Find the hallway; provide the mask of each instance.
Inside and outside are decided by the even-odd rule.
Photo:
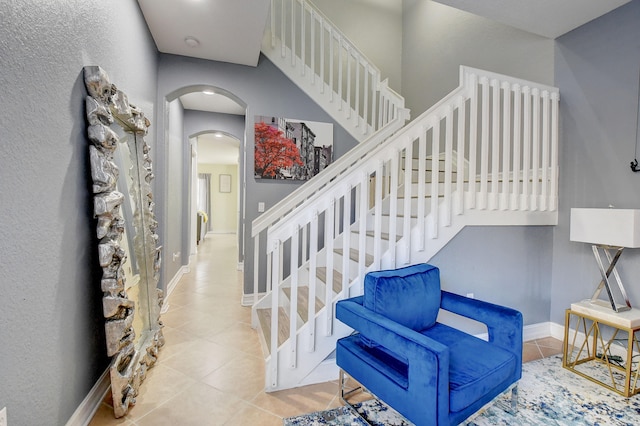
[[[251,309],[240,305],[242,293],[242,273],[236,270],[237,237],[233,234],[208,234],[198,248],[198,253],[189,273],[184,275],[169,298],[169,310],[160,318],[164,324],[165,346],[161,349],[158,362],[149,372],[140,389],[136,404],[125,418],[114,420],[110,392],[91,422],[90,426],[111,425],[282,425],[282,418],[339,406],[337,381],[269,394],[264,393],[264,360],[257,334],[251,327]]]
[[[340,406],[337,381],[271,393],[264,393],[264,360],[257,334],[251,327],[251,309],[240,305],[242,293],[242,272],[236,271],[236,234],[209,234],[199,246],[197,256],[190,272],[184,275],[169,298],[169,309],[161,318],[164,324],[165,345],[160,351],[158,363],[150,370],[140,389],[136,404],[125,418],[114,420],[110,392],[95,415],[89,426],[120,425],[146,426],[151,425],[240,425],[281,426],[283,418]],[[524,362],[561,352],[561,342],[550,338],[524,343]]]

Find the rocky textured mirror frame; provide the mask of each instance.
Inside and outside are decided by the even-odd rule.
[[[107,354],[111,356],[110,375],[115,418],[124,416],[135,402],[139,387],[148,370],[156,361],[159,349],[164,343],[160,313],[163,297],[162,291],[157,288],[161,261],[151,184],[153,177],[149,148],[144,138],[151,123],[138,108],[128,102],[127,96],[111,84],[105,71],[97,66],[84,67],[84,79],[88,94],[86,101],[87,128],[94,198],[94,213],[97,220],[97,229],[99,261],[103,271],[101,282],[105,323]],[[124,227],[124,219],[121,213],[121,208],[125,195],[118,191],[117,184],[120,171],[114,162],[114,154],[118,148],[119,136],[112,126],[119,126],[131,136],[127,138],[131,160],[132,194],[136,204],[132,220],[135,228],[134,249],[140,273],[138,304],[127,296],[123,266],[128,256],[120,246]],[[136,336],[133,327],[134,315],[142,315],[144,327],[140,336]]]

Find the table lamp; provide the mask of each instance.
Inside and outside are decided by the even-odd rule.
[[[602,278],[591,299],[591,303],[599,304],[599,297],[603,289],[606,290],[612,310],[616,312],[631,310],[631,305],[626,292],[616,268],[616,264],[620,257],[624,248],[640,248],[640,209],[588,208],[572,208],[570,223],[570,240],[592,244],[593,253],[601,273]],[[615,290],[610,279],[610,274],[613,274],[618,291],[624,300],[624,304],[617,304]],[[601,251],[605,256],[610,265],[605,269]]]

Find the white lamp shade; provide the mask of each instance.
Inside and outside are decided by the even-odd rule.
[[[594,244],[614,246],[630,248],[636,248],[640,247],[640,209],[585,208],[571,208],[570,231],[570,240],[573,241]]]

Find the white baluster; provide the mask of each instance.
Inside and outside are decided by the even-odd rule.
[[[420,133],[418,147],[418,163],[417,214],[418,233],[419,237],[418,244],[418,251],[424,251],[425,247],[426,227],[425,229],[426,177],[427,170],[426,169],[426,152],[427,140],[426,135],[429,129],[422,126],[420,129]],[[411,220],[411,210],[404,212],[406,220]],[[433,168],[433,156],[431,162]]]
[[[390,193],[389,197],[390,201],[389,230],[389,244],[390,266],[395,269],[396,265],[396,247],[397,225],[398,195],[399,151],[395,150],[392,153],[390,163]]]
[[[499,129],[500,125],[500,89],[498,80],[492,78],[491,82],[492,96],[492,129],[491,146],[492,150],[491,157],[491,194],[489,200],[489,209],[493,210],[497,209],[497,199],[499,191],[500,177],[500,133]],[[503,179],[508,178],[503,175]]]
[[[481,111],[482,123],[481,146],[481,161],[480,168],[481,172],[480,181],[480,198],[478,208],[481,209],[486,209],[488,196],[488,180],[489,140],[489,120],[490,116],[489,111],[489,86],[488,80],[485,76],[480,78],[480,83],[482,87],[482,104]]]
[[[299,252],[299,240],[300,236],[299,231],[299,226],[295,225],[291,240],[291,260],[290,267],[291,271],[290,276],[291,294],[289,318],[290,322],[289,331],[290,329],[289,344],[290,354],[289,363],[290,368],[296,368],[297,362],[297,320],[298,316],[297,312],[299,279],[299,260],[298,256]]]
[[[558,119],[559,97],[558,92],[554,92],[551,96],[552,103],[551,110],[551,162],[550,166],[551,170],[551,181],[550,186],[551,190],[549,210],[553,211],[557,210],[558,184],[558,126],[559,128]]]
[[[440,156],[440,132],[441,120],[439,116],[436,116],[436,120],[433,126],[432,141],[432,167],[431,194],[431,210],[430,214],[431,220],[431,228],[430,235],[432,239],[438,238],[439,216],[439,194]]]
[[[523,177],[521,199],[521,210],[529,210],[529,205],[530,183],[529,185],[531,163],[530,159],[531,147],[531,97],[530,95],[531,91],[530,87],[526,86],[523,89],[523,108],[524,118],[523,129],[524,135],[523,146],[522,165]]]
[[[452,179],[453,157],[453,111],[451,105],[446,106],[445,123],[445,165],[444,188],[444,196],[445,216],[442,224],[447,227],[451,225],[452,203]]]
[[[380,270],[382,252],[381,245],[382,219],[382,187],[384,179],[383,170],[383,162],[378,160],[375,177],[374,210],[374,264],[373,266],[375,270]],[[364,255],[362,261],[365,261]]]
[[[325,336],[332,336],[333,314],[333,293],[334,271],[334,242],[335,236],[332,231],[334,229],[335,217],[335,198],[332,197],[330,201],[329,206],[325,211],[325,218],[324,245],[326,257],[326,277],[324,301],[325,305]]]
[[[522,94],[521,87],[518,83],[513,86],[514,92],[514,117],[513,160],[512,164],[513,172],[513,183],[511,205],[511,210],[518,210],[520,203],[520,198],[521,154],[521,135],[522,123],[521,116]]]
[[[540,209],[542,212],[547,210],[548,203],[549,165],[550,138],[549,129],[550,116],[549,105],[549,92],[545,90],[542,93],[543,111],[542,116],[542,152],[541,163],[542,175],[541,186]]]
[[[275,388],[277,386],[278,368],[278,356],[279,304],[279,286],[278,280],[279,272],[277,267],[272,266],[272,280],[275,284],[272,289],[271,320],[270,363],[271,386]],[[280,262],[280,241],[276,240],[273,244],[271,259],[274,265],[278,265]]]
[[[476,174],[477,154],[478,134],[478,83],[476,74],[472,74],[469,76],[470,94],[470,128],[469,151],[469,208],[476,208],[477,177]]]
[[[457,158],[456,181],[456,191],[457,197],[455,214],[460,215],[464,212],[465,177],[465,145],[466,135],[465,131],[466,127],[466,102],[465,98],[461,97],[458,100],[457,145]]]
[[[315,351],[315,305],[317,290],[317,263],[318,241],[318,212],[314,211],[310,227],[309,236],[310,247],[309,252],[309,289],[308,312],[308,319],[307,332],[309,341],[307,349],[310,353]]]
[[[406,139],[403,144],[405,145],[404,164],[404,195],[403,218],[403,237],[405,253],[404,264],[410,264],[411,246],[411,220],[410,216],[411,208],[412,185],[413,139]]]
[[[359,253],[358,268],[358,275],[360,283],[361,283],[360,294],[364,291],[363,282],[364,284],[365,266],[366,238],[366,223],[368,211],[368,185],[369,173],[363,172],[361,179],[359,197],[359,204],[358,208],[359,212],[359,234],[358,249]]]
[[[343,237],[342,280],[342,290],[341,299],[349,298],[350,259],[351,241],[351,204],[352,186],[349,185],[344,195],[343,224]]]
[[[509,82],[502,82],[503,98],[503,120],[502,157],[503,161],[502,170],[502,176],[503,174],[500,202],[500,210],[507,210],[509,207],[509,199],[510,185],[512,180],[515,180],[515,175],[511,173],[510,166],[512,138],[511,137],[511,122],[512,118],[511,113],[511,90]]]
[[[539,188],[539,179],[540,175],[539,171],[540,157],[540,127],[541,123],[540,116],[540,96],[539,89],[535,88],[532,90],[533,102],[533,121],[532,125],[533,129],[532,140],[532,165],[531,167],[533,171],[532,181],[531,210],[538,210]]]

